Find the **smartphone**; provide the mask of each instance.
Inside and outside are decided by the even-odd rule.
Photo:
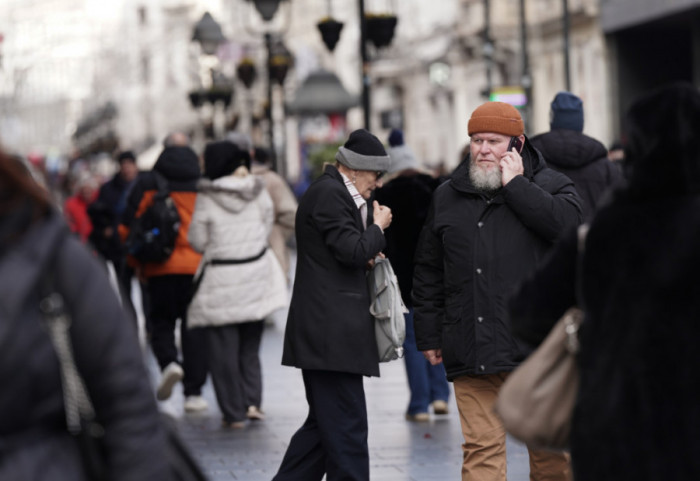
[[[508,145],[507,151],[511,151],[515,146],[517,152],[520,153],[522,149],[523,145],[522,142],[519,137],[511,137],[511,139]]]

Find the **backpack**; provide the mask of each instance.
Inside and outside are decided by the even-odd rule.
[[[153,197],[152,202],[140,216],[133,219],[130,225],[130,230],[125,243],[127,253],[142,263],[160,263],[166,261],[171,255],[174,249],[180,226],[181,220],[174,202],[169,193],[167,182],[161,175],[154,171],[153,175],[157,186],[157,191]]]
[[[368,280],[371,300],[370,311],[375,320],[375,331],[380,362],[388,362],[403,357],[403,345],[405,338],[405,320],[404,313],[408,313],[408,309],[404,305],[399,288],[398,281],[388,258],[376,257],[374,268],[368,273]]]

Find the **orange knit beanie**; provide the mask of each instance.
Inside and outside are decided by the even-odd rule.
[[[507,103],[493,101],[489,101],[476,108],[473,113],[468,123],[468,136],[478,133],[490,132],[510,136],[521,136],[524,132],[524,125],[520,114],[516,108]]]

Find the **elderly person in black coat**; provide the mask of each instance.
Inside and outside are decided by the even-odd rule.
[[[362,376],[379,376],[378,356],[373,320],[369,311],[370,299],[365,272],[385,245],[383,230],[391,224],[391,210],[374,202],[370,212],[367,205],[374,189],[382,183],[377,178],[389,168],[389,159],[383,146],[375,136],[364,130],[355,130],[336,155],[336,164],[326,166],[323,175],[313,182],[300,201],[296,217],[297,260],[295,281],[286,328],[282,364],[301,368],[310,410],[306,421],[293,437],[274,481],[298,480],[320,481],[326,473],[328,481],[344,480],[369,481],[368,427]]]
[[[83,469],[78,441],[67,430],[61,375],[57,353],[47,333],[39,303],[49,284],[61,294],[72,323],[69,330],[76,364],[94,406],[97,419],[105,429],[107,475],[112,480],[161,480],[174,479],[165,461],[166,440],[134,329],[130,326],[102,267],[94,256],[70,234],[62,217],[48,201],[48,195],[29,179],[29,174],[19,171],[17,163],[0,153],[0,383],[3,387],[0,408],[0,479],[18,481],[82,481],[88,479]]]
[[[577,303],[575,281],[579,277],[586,317],[580,329],[580,387],[572,424],[571,451],[575,481],[636,480],[700,480],[700,379],[697,374],[700,358],[697,340],[700,336],[700,283],[696,274],[700,261],[700,155],[696,136],[700,129],[700,92],[691,84],[674,84],[651,92],[636,101],[627,113],[625,159],[630,171],[628,188],[618,191],[610,204],[600,209],[589,227],[581,268],[577,273],[576,232],[570,232],[557,247],[547,263],[524,285],[510,303],[511,319],[515,335],[532,344],[538,344],[568,307]]]
[[[444,184],[437,188],[417,247],[413,287],[414,320],[417,346],[432,364],[444,362],[447,377],[453,383],[464,435],[462,480],[467,481],[488,479],[506,481],[506,438],[503,426],[491,408],[502,384],[529,352],[511,336],[506,302],[510,293],[532,272],[560,235],[581,222],[581,202],[570,179],[546,167],[541,155],[527,141],[519,112],[511,105],[499,102],[485,102],[473,112],[468,124],[470,139],[470,155]],[[531,479],[565,480],[569,464],[562,454],[529,449]]]

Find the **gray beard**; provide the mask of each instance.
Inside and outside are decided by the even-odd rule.
[[[502,187],[502,176],[500,170],[496,169],[492,169],[486,170],[479,167],[474,161],[470,161],[469,175],[472,185],[477,189],[484,192],[491,193],[496,191]]]

